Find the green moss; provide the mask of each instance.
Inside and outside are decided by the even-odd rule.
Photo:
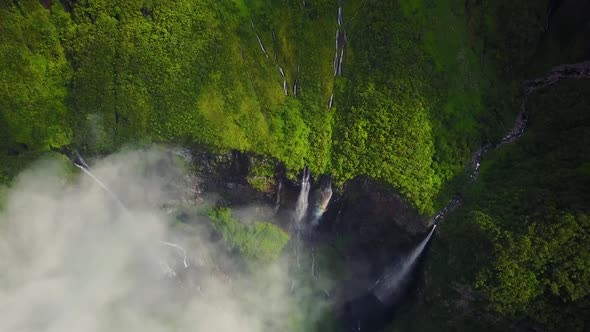
[[[236,249],[248,261],[252,263],[269,263],[277,259],[281,251],[288,241],[289,235],[273,224],[262,222],[256,222],[250,226],[242,224],[231,216],[231,210],[228,208],[218,208],[211,210],[208,214],[214,227],[222,236],[229,249]]]
[[[0,78],[0,129],[2,129],[0,147],[17,143],[24,144],[33,149],[47,149],[52,146],[61,146],[69,143],[72,137],[72,130],[69,123],[69,111],[66,106],[66,83],[71,75],[71,66],[66,59],[58,30],[53,21],[55,17],[60,15],[59,10],[54,14],[46,10],[37,1],[25,1],[20,9],[15,6],[4,5],[0,7]]]

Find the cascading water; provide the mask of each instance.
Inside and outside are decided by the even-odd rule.
[[[282,182],[280,179],[277,186],[276,194],[275,209],[274,208],[275,215],[279,211],[281,203],[281,198]]]
[[[269,58],[269,56],[264,46],[263,45],[261,38],[256,33],[256,37],[260,47],[266,58]]]
[[[315,196],[316,199],[314,208],[312,213],[311,222],[312,227],[318,226],[320,219],[326,210],[332,196],[331,180],[328,180],[326,185],[322,186],[318,191]]]
[[[339,38],[339,29],[336,30],[335,47],[335,53],[333,63],[334,76],[336,76],[338,72],[338,67],[339,59],[338,61],[339,51],[339,42],[338,44]]]
[[[338,76],[342,76],[342,71],[343,59],[345,55],[345,49],[347,41],[347,32],[343,20],[343,14],[342,1],[339,1],[337,16],[337,26],[335,40],[335,52],[333,62],[334,77]],[[328,103],[328,109],[332,109],[333,103],[334,93],[332,93]]]
[[[310,188],[310,183],[309,181],[310,177],[310,173],[306,166],[303,171],[301,183],[300,192],[296,204],[294,216],[295,225],[299,226],[304,219],[306,215],[308,207],[308,199]]]
[[[124,211],[127,211],[126,207],[118,197],[93,173],[91,169],[82,157],[78,153],[73,161],[74,165],[80,169],[86,174],[90,177],[106,192],[113,198]]]
[[[347,41],[347,34],[346,30],[344,26],[342,12],[342,2],[340,1],[338,9],[337,20],[338,27],[336,31],[335,46],[335,53],[333,62],[334,72],[334,76],[342,75],[342,66],[346,43]],[[342,27],[342,33],[340,30]]]
[[[373,287],[372,292],[382,303],[386,304],[391,300],[391,296],[393,295],[404,285],[425,248],[432,236],[437,226],[435,224],[429,233],[423,241],[415,248],[412,251],[401,263],[395,266],[384,274],[376,283]]]

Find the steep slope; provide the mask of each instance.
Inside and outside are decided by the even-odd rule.
[[[440,205],[438,197],[446,198],[450,181],[463,171],[471,153],[485,140],[502,132],[514,112],[507,107],[510,97],[498,103],[496,96],[516,91],[498,84],[497,66],[505,65],[493,57],[505,48],[486,40],[506,34],[493,24],[498,8],[452,0],[434,3],[418,1],[237,1],[229,3],[210,1],[109,1],[98,0],[54,2],[47,10],[38,1],[23,2],[6,2],[1,6],[7,46],[22,50],[3,52],[2,126],[7,127],[4,151],[38,150],[70,144],[90,154],[111,152],[126,144],[169,142],[204,146],[214,151],[239,150],[274,158],[294,172],[308,165],[313,173],[332,173],[339,183],[363,173],[391,184],[418,210],[427,215]],[[24,85],[27,79],[33,80],[29,87],[39,84],[44,94],[34,93],[38,107],[28,102],[31,89],[10,89],[13,82]],[[46,36],[41,47],[32,39],[41,26]],[[27,57],[32,65],[10,59],[15,53]],[[519,76],[519,70],[501,77],[508,82]],[[530,39],[537,39],[537,30],[531,29]],[[538,7],[513,9],[534,12]],[[31,19],[34,15],[42,18],[41,25]],[[45,82],[30,75],[46,75]],[[516,52],[529,46],[524,44],[511,51]]]

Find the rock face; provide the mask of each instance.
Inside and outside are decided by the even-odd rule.
[[[333,192],[319,182],[311,184],[314,200],[325,213],[319,231],[323,233],[354,234],[356,238],[365,240],[379,239],[388,234],[396,234],[396,237],[408,239],[417,234],[426,231],[427,219],[405,203],[403,199],[389,186],[366,177],[360,177],[346,182],[343,188],[336,188]],[[199,150],[191,152],[192,163],[199,182],[197,191],[201,193],[217,193],[225,203],[232,205],[243,205],[255,203],[266,204],[276,207],[278,186],[270,186],[262,191],[253,188],[247,180],[258,157],[236,151],[219,154]],[[274,176],[277,183],[282,183],[279,209],[288,210],[293,208],[299,192],[299,185],[286,178],[280,164],[276,164]],[[320,176],[311,174],[315,178]]]
[[[249,185],[246,179],[250,171],[251,165],[250,157],[246,154],[235,150],[221,154],[212,153],[205,150],[195,150],[191,152],[196,175],[200,181],[199,185],[203,193],[214,193],[219,195],[224,204],[231,205],[238,205],[249,204],[260,201],[269,202],[272,193],[263,193],[255,189]]]
[[[422,216],[415,210],[409,207],[394,190],[386,185],[366,177],[360,177],[345,183],[343,192],[338,200],[339,206],[332,227],[338,231],[358,231],[360,236],[368,238],[380,238],[379,234],[387,233],[392,229],[404,232],[408,235],[424,232],[426,228],[426,217]]]

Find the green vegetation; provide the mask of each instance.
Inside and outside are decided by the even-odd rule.
[[[264,222],[256,222],[252,225],[245,225],[231,216],[231,210],[228,208],[217,208],[211,210],[208,214],[212,222],[213,226],[222,236],[229,250],[238,250],[243,257],[250,262],[255,263],[269,263],[277,259],[281,251],[288,241],[289,235],[276,226],[272,224]]]
[[[363,174],[388,183],[422,214],[431,214],[457,192],[464,192],[464,206],[440,227],[427,267],[429,285],[420,300],[401,314],[393,329],[429,331],[454,330],[504,330],[516,321],[525,328],[579,331],[589,324],[583,313],[590,309],[589,223],[590,150],[588,106],[590,90],[581,83],[568,82],[530,97],[530,129],[518,142],[486,155],[478,181],[469,187],[465,169],[473,152],[486,142],[497,141],[511,126],[519,108],[522,79],[536,76],[556,64],[585,60],[589,51],[584,25],[589,6],[581,1],[565,1],[546,32],[545,2],[456,0],[343,0],[347,41],[343,76],[334,77],[332,65],[338,1],[326,0],[309,1],[306,7],[296,0],[171,1],[159,0],[67,0],[59,1],[9,0],[0,2],[0,184],[9,184],[24,167],[40,157],[51,155],[50,148],[70,145],[88,155],[112,153],[126,144],[177,143],[222,152],[233,149],[256,154],[247,180],[254,188],[269,190],[278,162],[284,165],[290,178],[307,164],[314,174],[330,173],[338,183]],[[269,223],[242,224],[232,217],[229,209],[214,209],[208,215],[229,248],[240,253],[248,262],[265,263],[275,260],[289,239],[286,233]],[[329,288],[331,279],[308,283],[308,293],[292,300],[303,306]],[[292,323],[306,330],[317,321],[320,317],[308,311]],[[318,260],[329,266],[329,249],[318,248]],[[289,95],[285,97],[278,65],[285,71]],[[298,82],[298,98],[293,97],[293,83]],[[328,100],[334,93],[334,107],[328,110]],[[429,319],[409,319],[422,316],[427,307]],[[265,47],[268,57],[261,50],[258,37]]]
[[[427,270],[433,281],[423,299],[414,304],[414,310],[420,311],[422,305],[428,306],[435,324],[459,326],[462,331],[479,324],[490,330],[504,330],[515,320],[525,327],[536,327],[551,331],[583,331],[589,322],[585,314],[590,308],[590,210],[587,203],[590,199],[590,130],[590,117],[586,111],[590,101],[590,89],[587,83],[571,81],[535,94],[529,99],[530,127],[517,143],[504,146],[490,155],[483,164],[480,177],[464,197],[465,207],[445,221],[433,246]],[[441,331],[440,327],[413,326],[410,328],[423,331]],[[448,324],[449,317],[454,317],[452,323]]]
[[[66,120],[68,112],[65,102],[67,92],[66,83],[72,74],[72,69],[66,58],[60,39],[60,32],[56,24],[57,18],[37,3],[38,2],[23,2],[19,7],[3,3],[0,8],[0,66],[0,148],[4,149],[16,142],[34,149],[45,149],[51,146],[61,146],[69,143],[73,134]]]
[[[350,25],[350,51],[345,62],[345,76],[337,82],[336,110],[334,133],[333,172],[340,178],[349,178],[357,174],[366,174],[393,184],[405,197],[423,213],[430,214],[449,198],[447,194],[462,183],[455,178],[461,177],[470,155],[486,141],[496,140],[512,123],[517,105],[513,99],[523,77],[522,67],[515,67],[513,53],[529,55],[530,44],[539,38],[540,32],[528,16],[516,18],[509,28],[497,27],[494,22],[503,18],[507,11],[540,13],[545,9],[537,4],[515,6],[507,1],[492,4],[468,1],[447,0],[441,1],[404,0],[399,2],[365,1],[348,9],[356,14]],[[506,45],[498,43],[513,34],[524,26],[528,26],[526,37],[530,39],[528,44]]]
[[[2,36],[0,94],[2,150],[38,151],[70,144],[86,154],[111,153],[125,144],[158,142],[205,146],[214,151],[243,150],[283,163],[292,175],[307,164],[314,174],[332,173],[339,183],[363,173],[385,181],[397,189],[414,208],[427,215],[433,212],[452,179],[461,173],[472,151],[489,137],[498,136],[514,114],[509,102],[497,97],[508,91],[519,72],[507,67],[513,53],[501,59],[499,54],[507,50],[517,53],[530,46],[530,40],[506,48],[498,42],[507,33],[494,23],[507,8],[455,0],[435,1],[406,0],[394,2],[352,0],[344,2],[344,22],[348,35],[343,77],[333,77],[333,65],[337,9],[337,1],[312,1],[305,8],[300,1],[191,1],[95,0],[54,2],[47,10],[36,0],[4,2],[0,9]],[[284,69],[290,96],[284,95],[278,64]],[[268,187],[265,179],[254,175],[250,183],[261,189]],[[511,75],[503,75],[504,84],[498,84],[496,66]],[[327,110],[331,93],[335,94],[334,108]],[[534,12],[535,7],[509,5]],[[268,58],[262,52],[257,37],[263,42]],[[297,99],[292,95],[295,81],[298,86]]]
[[[260,156],[251,156],[249,160],[251,164],[250,166],[249,174],[246,179],[251,186],[263,192],[268,192],[275,183],[275,171],[276,161],[265,158],[261,158]]]
[[[74,173],[74,166],[69,162],[65,156],[51,151],[42,151],[38,152],[24,152],[14,156],[4,156],[0,158],[0,184],[10,184],[21,171],[32,164],[33,162],[42,160],[45,161],[50,161],[59,162],[67,173]]]
[[[328,113],[318,111],[314,94],[327,93],[327,87],[314,88],[319,55],[300,66],[300,86],[309,83],[300,99],[283,96],[281,75],[272,60],[264,57],[243,13],[230,3],[217,2],[119,1],[115,3],[99,0],[65,2],[68,12],[56,1],[48,11],[36,1],[28,0],[24,4],[7,2],[2,5],[3,59],[0,96],[2,101],[2,137],[7,149],[18,144],[26,144],[32,151],[71,143],[88,154],[112,152],[125,143],[174,142],[205,145],[214,150],[236,149],[279,158],[291,170],[298,170],[308,163],[318,172],[323,172],[327,166],[331,127]],[[272,52],[271,22],[264,12],[255,26],[268,50]],[[298,61],[293,55],[279,52],[291,87],[296,76]],[[288,50],[297,49],[295,37],[291,46],[286,28],[277,31],[277,48]],[[326,37],[310,31],[308,35],[315,38]],[[310,28],[317,23],[312,19]]]

